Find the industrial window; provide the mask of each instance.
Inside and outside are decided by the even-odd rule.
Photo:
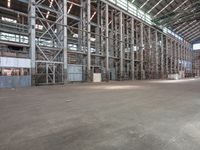
[[[36,23],[35,28],[41,30],[43,29],[43,26],[38,24],[37,25]]]
[[[0,40],[12,41],[17,42],[24,43],[28,43],[28,37],[20,35],[21,36],[14,34],[12,34],[4,32],[0,32]]]
[[[200,50],[200,43],[196,44],[193,44],[193,50]]]
[[[17,23],[17,20],[5,17],[1,17],[1,20],[4,21],[12,23]]]
[[[73,44],[68,44],[68,48],[71,50],[75,50],[74,51],[78,50],[78,49],[77,45]]]

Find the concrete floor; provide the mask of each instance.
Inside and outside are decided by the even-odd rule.
[[[105,84],[80,84],[63,86],[35,87],[23,89],[8,89],[0,90],[0,150],[200,150],[200,79],[194,80],[172,81],[145,81],[113,82]]]

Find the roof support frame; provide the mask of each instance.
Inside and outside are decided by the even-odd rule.
[[[156,3],[147,13],[149,13],[163,1],[164,0],[158,0],[160,1]]]

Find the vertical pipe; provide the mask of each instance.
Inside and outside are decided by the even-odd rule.
[[[166,53],[165,51],[166,55],[166,59],[165,57],[166,61],[166,65],[165,63],[166,67],[165,65],[166,69],[165,67],[166,71],[166,75],[168,79],[169,69],[169,61],[168,63],[169,56],[168,49],[169,51],[168,44],[168,37],[166,35]]]
[[[173,61],[172,63],[173,57],[173,52],[172,39],[170,37],[170,74],[173,74]]]
[[[135,66],[134,53],[134,48],[135,44],[134,40],[135,42],[134,35],[134,18],[131,18],[131,76],[133,81],[135,78]]]
[[[140,68],[141,80],[143,80],[145,75],[144,74],[144,69],[143,66],[144,68],[143,64],[144,66],[143,62],[143,58],[144,46],[144,42],[143,44],[144,40],[143,34],[144,35],[143,33],[144,29],[143,23],[141,21],[140,28],[140,62],[141,60],[140,64]]]
[[[185,71],[183,69],[183,41],[181,44],[181,55],[180,53],[181,61],[181,71]]]
[[[35,28],[35,23],[36,19],[35,12],[36,14],[35,7],[35,0],[29,0],[29,36],[30,34],[29,38],[29,42],[30,46],[29,52],[31,60],[31,84],[32,86],[35,85],[35,79],[36,67],[35,69],[36,65],[35,63],[36,57],[36,45],[35,41],[36,37]]]
[[[81,7],[82,5],[80,14],[81,18],[79,19],[83,20],[80,22],[82,23],[81,28],[82,26],[82,36],[81,39],[82,37],[82,42],[81,42],[83,49],[84,52],[86,52],[86,29],[87,31],[86,26],[86,11],[85,6],[86,8],[86,2],[82,0],[81,3]]]
[[[105,18],[106,16],[105,20],[106,18],[105,22],[105,26],[106,30],[105,28],[106,36],[106,80],[109,81],[109,43],[108,39],[109,41],[108,36],[108,29],[109,31],[108,22],[109,18],[108,17],[108,4],[106,4],[105,9],[105,14],[106,12]]]
[[[185,41],[185,46],[186,44],[185,49],[185,58],[184,56],[185,60],[185,71],[187,74],[187,67],[186,69],[187,63],[187,43]]]
[[[164,47],[163,34],[161,34],[161,77],[163,80],[164,76]]]
[[[173,45],[173,68],[174,68],[173,72],[175,75],[176,71],[176,42],[175,39],[172,45]]]
[[[156,29],[155,34],[155,58],[156,56],[155,61],[156,61],[155,66],[156,66],[155,68],[156,76],[155,77],[157,80],[159,72],[158,69],[158,34]]]
[[[50,64],[46,63],[46,84],[50,83],[49,82],[48,78],[49,72],[48,74],[49,70],[49,65]]]
[[[68,66],[67,62],[68,64],[67,59],[67,0],[63,0],[63,10],[64,8],[63,12],[64,12],[63,17],[64,31],[63,47],[64,48],[63,53],[64,54],[63,57],[64,57],[63,59],[64,65],[63,63],[64,67],[63,65],[64,69],[63,73],[64,79],[64,83],[67,83],[67,67],[68,69],[67,64]]]
[[[90,83],[91,79],[91,40],[90,42],[91,34],[91,27],[90,23],[91,11],[91,4],[90,0],[87,0],[87,4],[86,2],[87,6],[87,79]]]
[[[124,75],[124,71],[123,56],[124,56],[123,53],[123,25],[122,16],[122,12],[120,12],[119,17],[120,22],[119,20],[119,26],[120,40],[120,80],[122,80]]]
[[[177,56],[177,69],[179,75],[180,68],[179,70],[179,66],[180,52],[180,41],[178,41],[177,45],[178,43]]]
[[[184,68],[186,74],[186,51],[187,47],[186,46],[186,41],[185,43],[184,56]]]
[[[54,63],[53,65],[53,84],[55,84],[55,75],[56,71],[54,70],[56,70],[55,66],[56,67]]]
[[[173,73],[177,73],[178,72],[177,69],[177,42],[178,41],[174,40],[174,62],[175,72]]]
[[[148,64],[149,62],[148,71],[148,78],[151,79],[152,77],[151,73],[152,75],[151,67],[152,69],[152,59],[153,61],[152,56],[152,46],[151,33],[151,29],[149,26],[148,30],[148,34],[149,48],[149,54],[148,52],[149,57],[149,61]]]

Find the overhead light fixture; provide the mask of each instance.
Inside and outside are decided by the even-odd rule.
[[[72,8],[73,4],[71,4],[69,8],[67,13],[69,14]]]
[[[92,37],[91,36],[90,41],[92,41],[92,42],[96,41],[96,39]]]
[[[53,1],[55,0],[51,0],[50,3],[49,7],[51,8],[53,4]]]
[[[7,7],[10,8],[11,4],[11,0],[7,0]]]
[[[92,20],[96,13],[97,12],[94,12],[90,19],[91,20]]]
[[[51,8],[53,4],[54,0],[51,0],[49,6],[49,8]],[[46,15],[46,19],[48,19],[50,12],[48,11]]]
[[[74,39],[75,38],[78,38],[78,34],[73,34]]]
[[[48,19],[49,15],[50,12],[48,11],[46,15],[46,19]]]

